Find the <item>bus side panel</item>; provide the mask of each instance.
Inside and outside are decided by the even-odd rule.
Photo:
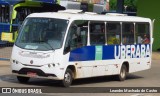
[[[139,45],[136,45],[135,54],[134,58],[133,58],[129,60],[128,61],[132,62],[130,63],[130,67],[133,69],[134,67],[134,70],[130,70],[130,72],[135,72],[145,70],[150,68],[151,64],[151,53],[152,53],[151,49],[151,45],[149,44],[143,44]]]
[[[95,62],[95,46],[83,46],[85,47],[77,48],[75,49],[70,52],[70,55],[68,59],[69,59],[69,63],[71,63],[68,65],[74,64],[72,65],[76,65],[77,72],[76,74],[76,78],[81,78],[92,77],[92,74],[93,66]]]
[[[114,58],[114,46],[112,45],[110,46],[87,46],[75,49],[70,52],[70,54],[69,61],[72,62],[77,63],[77,64],[76,68],[78,73],[76,74],[78,74],[77,78],[86,77],[102,76],[107,75],[118,74],[120,69],[121,68],[116,66],[119,65],[120,67],[120,63],[116,62]],[[121,60],[116,60],[119,61]],[[83,76],[82,74],[83,72]]]
[[[69,61],[88,61],[95,60],[95,46],[84,46],[86,47],[77,48],[71,51],[70,54]]]
[[[145,70],[150,68],[150,66],[149,66],[151,62],[150,58],[151,54],[150,45],[148,44],[144,44],[140,45],[112,45],[94,46],[87,46],[75,49],[70,52],[69,61],[70,62],[74,62],[79,64],[79,68],[80,67],[83,69],[78,69],[82,71],[84,77],[90,77],[97,76],[108,75],[119,74],[121,67],[124,62],[128,62],[129,64],[129,73]]]

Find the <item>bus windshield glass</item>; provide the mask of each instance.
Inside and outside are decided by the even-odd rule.
[[[66,20],[61,19],[47,18],[27,18],[24,22],[19,32],[20,32],[16,42],[15,44],[19,47],[25,49],[34,50],[45,51],[49,50],[53,50],[61,48],[63,41],[63,40],[66,30],[68,23],[68,21]]]

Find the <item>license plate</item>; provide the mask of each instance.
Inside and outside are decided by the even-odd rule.
[[[33,77],[37,76],[37,74],[33,72],[27,72],[27,74],[29,77]]]

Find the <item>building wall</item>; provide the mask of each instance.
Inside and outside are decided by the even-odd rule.
[[[154,27],[153,38],[154,36],[153,51],[155,51],[160,50],[160,0],[137,0],[137,15],[139,16],[151,18],[152,20],[155,19]]]

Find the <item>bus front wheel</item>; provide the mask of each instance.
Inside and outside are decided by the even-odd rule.
[[[67,87],[69,87],[71,85],[73,78],[73,74],[72,70],[68,69],[67,69],[64,75],[64,79],[62,81],[62,86]]]
[[[127,69],[126,65],[123,64],[121,68],[120,73],[117,77],[118,80],[120,81],[124,81],[126,79],[127,73]]]
[[[28,82],[30,78],[28,77],[17,76],[17,80],[21,83],[27,83]]]

